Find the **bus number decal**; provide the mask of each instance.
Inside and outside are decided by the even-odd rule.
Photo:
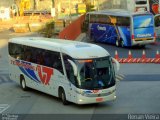
[[[24,62],[17,60],[15,61],[11,60],[11,64],[18,66],[21,71],[27,76],[31,79],[35,81],[35,82],[39,82],[39,84],[41,80],[41,83],[45,85],[49,85],[50,80],[52,75],[53,75],[53,68],[49,68],[44,66],[39,65],[38,64],[36,68],[36,66],[32,66],[31,63],[29,63],[22,61]],[[39,81],[38,78],[36,76],[35,71],[37,71],[38,75],[40,79]]]
[[[53,69],[51,68],[46,67],[38,65],[37,68],[38,73],[39,77],[41,80],[43,84],[48,85],[49,85],[49,82],[51,78],[51,75],[53,75]]]

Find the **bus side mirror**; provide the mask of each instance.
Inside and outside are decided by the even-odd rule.
[[[120,68],[120,65],[118,61],[114,58],[112,58],[113,62],[117,65],[116,66],[118,72]]]
[[[77,76],[78,74],[78,70],[76,64],[72,61],[68,59],[68,61],[71,65],[73,69],[74,73],[74,76]]]

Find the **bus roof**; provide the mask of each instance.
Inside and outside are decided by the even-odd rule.
[[[104,14],[105,16],[105,14],[109,15],[120,16],[131,16],[138,15],[151,14],[152,16],[152,13],[145,11],[133,12],[127,11],[129,10],[117,9],[105,9],[107,10],[102,10],[98,11],[88,12],[88,14]]]
[[[81,42],[68,40],[60,39],[51,38],[37,37],[20,37],[16,38],[13,38],[9,40],[9,42],[14,43],[25,45],[29,46],[34,47],[40,48],[53,51],[61,52],[67,54],[72,57],[76,59],[82,59],[95,58],[109,56],[110,54],[103,48],[97,45],[88,43]]]

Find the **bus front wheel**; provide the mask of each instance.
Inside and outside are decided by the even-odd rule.
[[[20,79],[20,83],[21,87],[25,92],[27,89],[26,83],[24,77],[21,77]]]
[[[63,104],[66,105],[68,104],[68,101],[66,99],[66,95],[63,89],[64,88],[60,88],[59,91],[59,98],[61,98]]]

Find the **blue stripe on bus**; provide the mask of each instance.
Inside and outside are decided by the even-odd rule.
[[[28,74],[23,67],[19,67],[19,68],[25,75],[31,79],[36,82],[39,82],[37,81],[36,81],[29,75]]]
[[[34,81],[40,82],[35,74],[33,70],[27,69],[24,70],[28,72],[27,73],[34,79]]]
[[[30,68],[26,68],[24,69],[25,71],[28,75],[28,77],[29,75],[31,79],[32,77],[32,80],[39,82],[41,81],[39,80],[38,79],[34,71],[35,70],[28,69]],[[23,63],[31,66],[31,63],[23,61],[20,61]]]

